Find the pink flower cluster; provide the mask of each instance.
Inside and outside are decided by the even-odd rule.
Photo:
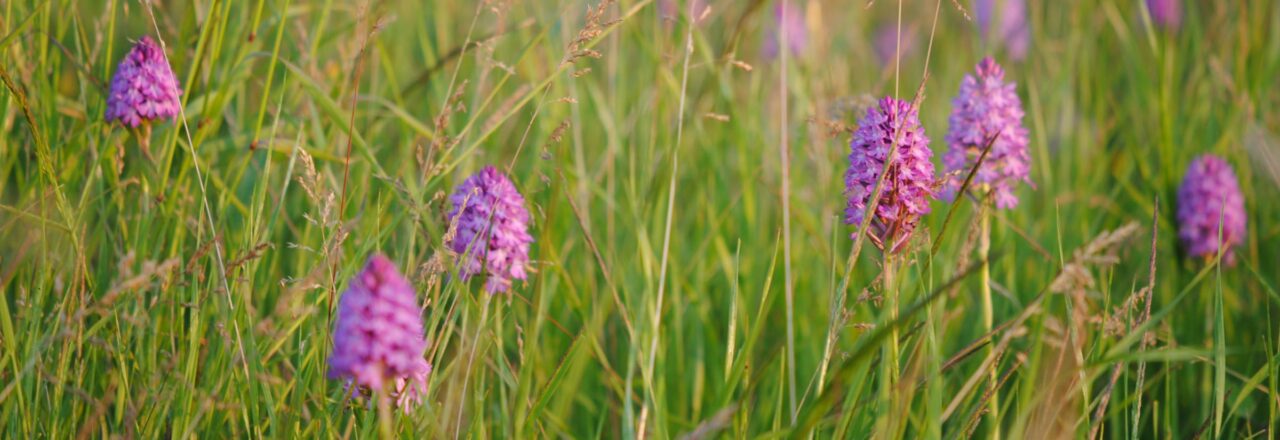
[[[1246,234],[1247,220],[1243,197],[1234,170],[1225,160],[1210,154],[1205,154],[1192,161],[1177,192],[1177,208],[1176,215],[1179,226],[1178,235],[1185,249],[1191,256],[1211,258],[1216,257],[1222,245],[1226,245],[1222,260],[1228,265],[1234,264],[1234,247],[1241,245]]]
[[[527,275],[529,245],[534,241],[528,230],[530,217],[525,205],[525,200],[513,184],[502,172],[491,166],[487,166],[463,182],[450,198],[452,206],[447,215],[447,223],[456,226],[456,232],[448,246],[461,257],[459,273],[463,280],[483,273],[487,275],[485,289],[492,293],[507,292],[510,288],[513,280],[525,280]]]
[[[143,36],[119,64],[111,80],[105,115],[106,122],[119,121],[130,128],[159,119],[172,119],[180,113],[180,100],[181,90],[161,47],[148,36]]]
[[[1029,175],[1028,133],[1022,122],[1024,112],[1013,82],[1004,82],[1004,70],[989,56],[977,64],[976,75],[966,75],[961,85],[959,95],[953,100],[953,109],[949,119],[950,129],[945,138],[950,150],[944,156],[944,164],[951,175],[946,184],[946,196],[953,197],[971,168],[977,161],[988,142],[994,137],[994,142],[980,169],[976,173],[971,185],[989,185],[998,209],[1013,208],[1019,203],[1013,189],[1018,182],[1030,182]]]
[[[860,226],[865,219],[871,219],[871,239],[886,252],[895,253],[908,239],[918,224],[920,216],[929,212],[935,178],[929,142],[919,122],[917,110],[912,103],[885,96],[875,107],[868,109],[853,137],[849,158],[850,164],[845,176],[847,202],[846,223]],[[874,213],[869,215],[866,211],[890,152],[896,146],[897,152],[888,167],[883,189]]]
[[[339,300],[334,335],[333,349],[328,361],[330,379],[349,379],[358,392],[380,392],[389,384],[394,388],[395,398],[402,408],[408,409],[410,404],[419,404],[425,395],[426,376],[432,369],[423,357],[426,346],[420,304],[416,292],[391,261],[379,253],[370,258],[363,270],[353,277]]]

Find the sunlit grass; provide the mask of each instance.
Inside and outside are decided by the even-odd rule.
[[[1280,205],[1274,163],[1280,130],[1280,8],[1273,2],[1185,2],[1185,25],[1176,33],[1150,26],[1140,1],[1029,2],[1033,48],[1025,61],[1010,60],[951,2],[786,0],[804,9],[809,47],[774,61],[761,56],[761,42],[773,28],[773,1],[678,2],[673,15],[658,0],[582,1],[459,2],[290,0],[181,2],[13,0],[0,5],[0,414],[3,438],[377,436],[378,411],[326,377],[335,301],[371,252],[386,253],[419,289],[431,365],[428,403],[392,420],[405,437],[817,437],[988,438],[998,429],[1002,437],[1270,438],[1280,425],[1280,337],[1272,315],[1280,310]],[[893,273],[894,298],[881,287],[881,252],[843,222],[849,130],[879,96],[919,97],[921,121],[939,158],[959,80],[986,54],[1001,60],[1027,109],[1034,188],[1020,188],[1021,206],[991,214],[989,259],[974,251],[983,227],[972,199],[936,203]],[[530,204],[533,272],[508,295],[488,296],[480,281],[461,283],[444,240],[449,231],[446,194],[484,164],[506,170]],[[1210,151],[1236,166],[1248,211],[1248,232],[1234,267],[1187,257],[1177,242],[1176,189],[1191,158]],[[106,87],[120,58],[142,34],[161,39],[184,92],[182,117],[153,127],[149,160],[129,130],[102,122]],[[900,23],[907,43],[898,62],[876,58],[872,32]],[[991,332],[983,324],[982,264],[990,275]]]

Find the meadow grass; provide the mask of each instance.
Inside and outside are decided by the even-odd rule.
[[[1280,266],[1280,140],[1280,8],[1272,1],[1185,2],[1185,23],[1176,33],[1151,26],[1140,1],[1029,2],[1032,49],[1025,61],[1007,60],[1001,47],[979,37],[968,2],[787,0],[804,10],[809,47],[770,61],[758,49],[773,28],[773,1],[679,2],[673,14],[654,0],[587,1],[217,0],[142,2],[131,0],[9,0],[0,8],[0,372],[0,438],[377,436],[378,410],[326,377],[336,300],[370,254],[385,252],[420,290],[432,370],[426,404],[392,418],[394,432],[409,438],[479,437],[1054,438],[1275,438],[1280,419]],[[988,258],[975,253],[982,227],[973,200],[936,201],[884,290],[880,252],[844,221],[843,178],[851,130],[875,97],[918,98],[921,120],[937,157],[960,79],[986,54],[1003,63],[1027,110],[1034,187],[1021,187],[1018,208],[993,212]],[[490,163],[510,173],[532,212],[533,273],[509,295],[490,296],[478,281],[459,282],[456,257],[446,249],[448,194],[469,174]],[[1209,151],[1235,164],[1248,211],[1248,233],[1233,267],[1188,257],[1178,244],[1175,193],[1188,162]],[[181,117],[154,126],[147,158],[135,132],[103,121],[107,83],[121,57],[142,34],[161,40],[183,90]],[[900,26],[901,59],[879,60],[872,46],[873,30]],[[990,273],[991,330],[984,328],[982,273]]]

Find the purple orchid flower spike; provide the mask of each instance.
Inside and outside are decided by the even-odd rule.
[[[1176,212],[1179,227],[1178,234],[1184,248],[1190,256],[1210,259],[1215,258],[1224,245],[1223,262],[1227,265],[1233,265],[1235,260],[1234,249],[1242,244],[1246,234],[1247,218],[1243,198],[1236,174],[1226,161],[1214,155],[1206,154],[1195,159],[1189,166],[1177,193],[1178,206]]]
[[[487,276],[485,288],[490,293],[506,292],[511,288],[513,280],[523,280],[527,278],[529,245],[534,241],[528,230],[530,216],[525,206],[525,200],[508,177],[492,166],[487,166],[479,172],[465,180],[450,198],[452,206],[447,215],[447,222],[456,222],[456,233],[447,245],[461,257],[460,277],[465,280],[482,273]]]
[[[346,379],[357,394],[382,392],[390,386],[391,397],[400,407],[407,410],[425,399],[426,376],[432,369],[423,357],[426,346],[419,299],[416,292],[391,261],[379,253],[370,258],[363,269],[351,279],[339,301],[333,337],[333,349],[328,361],[329,367],[328,376],[332,379]]]
[[[148,36],[143,36],[119,64],[111,80],[105,115],[106,122],[118,121],[124,125],[131,128],[157,120],[172,119],[180,113],[179,97],[182,92],[161,47]]]
[[[896,253],[909,238],[918,224],[920,216],[929,212],[935,178],[929,142],[919,122],[917,109],[909,102],[887,97],[880,100],[877,106],[868,109],[851,142],[850,164],[845,176],[847,203],[845,220],[847,224],[861,225],[863,221],[871,220],[871,240],[887,253]],[[868,213],[867,208],[890,152],[896,145],[897,151],[889,168],[875,213]]]
[[[989,186],[998,209],[1014,208],[1019,202],[1013,190],[1020,181],[1030,183],[1029,172],[1028,131],[1023,125],[1024,112],[1013,82],[1004,82],[1004,70],[989,56],[977,65],[975,74],[966,75],[961,85],[959,95],[954,99],[949,131],[945,138],[950,148],[943,160],[949,175],[944,192],[946,198],[954,198],[969,170],[977,161],[988,142],[994,137],[994,144],[970,184]]]

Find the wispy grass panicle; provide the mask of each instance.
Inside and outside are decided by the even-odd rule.
[[[562,65],[574,64],[584,58],[602,58],[603,54],[590,48],[590,44],[605,33],[606,29],[618,23],[622,19],[606,20],[604,16],[615,0],[603,0],[593,8],[588,6],[583,27],[578,32],[568,45]]]

